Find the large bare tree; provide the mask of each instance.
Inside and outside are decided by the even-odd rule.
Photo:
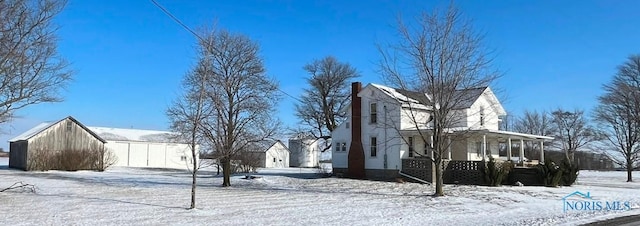
[[[551,112],[553,122],[556,124],[557,132],[555,136],[559,143],[559,147],[565,152],[565,157],[569,160],[571,164],[575,164],[574,159],[575,152],[586,147],[593,142],[598,140],[599,136],[593,127],[588,122],[588,121],[584,115],[584,111],[580,110],[568,111],[560,108]]]
[[[611,82],[603,86],[605,93],[599,97],[599,104],[596,108],[594,118],[597,122],[605,140],[609,148],[615,150],[615,154],[611,159],[618,164],[625,166],[627,173],[627,182],[632,182],[632,170],[637,166],[640,161],[640,59],[640,55],[631,55],[627,61],[618,67],[618,71],[614,76]]]
[[[225,30],[218,30],[212,29],[202,32],[199,47],[202,53],[199,59],[203,65],[203,73],[206,80],[206,102],[210,105],[211,111],[202,127],[204,136],[213,149],[213,153],[219,160],[223,169],[223,186],[230,186],[231,161],[236,155],[254,144],[272,138],[279,129],[277,119],[273,118],[276,105],[280,98],[277,83],[266,75],[263,62],[259,55],[259,45],[244,35],[231,33]]]
[[[71,80],[72,72],[69,68],[69,64],[58,54],[57,47],[58,38],[55,33],[58,27],[54,24],[53,18],[61,12],[66,4],[66,1],[47,0],[0,0],[0,124],[12,119],[16,110],[35,104],[46,102],[57,102],[62,100],[58,93]]]
[[[381,73],[387,82],[403,89],[427,94],[431,102],[433,119],[429,122],[423,121],[418,123],[431,123],[428,127],[433,137],[434,159],[436,174],[436,196],[443,196],[443,157],[450,145],[451,128],[464,119],[455,111],[471,98],[464,90],[487,86],[498,77],[499,73],[491,68],[491,58],[482,43],[483,36],[474,30],[470,21],[464,17],[452,3],[445,11],[435,10],[431,13],[423,12],[408,24],[399,18],[397,28],[399,41],[388,46],[378,46],[382,56],[380,64]],[[416,128],[425,127],[416,125]]]
[[[177,139],[181,141],[188,142],[191,156],[191,163],[188,167],[192,176],[190,209],[196,208],[196,199],[197,175],[202,163],[197,161],[199,153],[198,147],[204,142],[202,138],[204,124],[211,113],[211,105],[208,101],[206,89],[207,84],[207,61],[200,60],[193,70],[187,73],[184,78],[182,83],[183,93],[167,110],[167,115],[171,123],[172,130],[178,133]],[[200,49],[199,55],[201,60],[206,53]]]
[[[304,70],[308,72],[310,77],[306,79],[309,87],[304,89],[300,102],[295,105],[296,115],[305,127],[311,131],[304,131],[311,134],[317,139],[324,139],[325,141],[331,138],[331,132],[341,123],[346,119],[345,113],[341,112],[342,108],[348,103],[350,96],[350,84],[351,80],[359,76],[357,70],[349,64],[338,61],[335,57],[329,56],[322,59],[314,61],[304,66]],[[330,142],[324,142],[327,144],[323,151],[330,150]]]

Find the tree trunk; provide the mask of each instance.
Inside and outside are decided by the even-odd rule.
[[[196,195],[196,177],[197,171],[194,170],[192,173],[192,180],[191,197],[191,202],[190,209],[192,209],[196,208],[196,199],[195,201]]]
[[[632,182],[632,177],[633,165],[632,165],[630,160],[627,160],[626,171],[627,169],[627,182]]]
[[[435,159],[436,170],[435,168],[436,176],[436,182],[435,180],[436,186],[436,190],[434,196],[444,196],[443,187],[443,178],[442,161],[441,157],[439,157]]]
[[[223,158],[221,159],[223,170],[223,182],[222,186],[225,187],[231,186],[230,180],[231,168],[230,159],[228,158]]]
[[[191,197],[191,202],[190,209],[192,209],[196,208],[196,195],[197,177],[197,171],[198,171],[196,159],[196,151],[194,150],[192,150],[192,178]]]

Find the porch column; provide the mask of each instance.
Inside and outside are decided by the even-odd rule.
[[[482,152],[482,158],[484,162],[486,159],[486,134],[483,134]]]
[[[540,161],[539,161],[541,164],[544,163],[544,140],[540,140]]]
[[[524,139],[520,139],[520,162],[523,163],[524,161]]]
[[[451,160],[452,159],[451,146],[451,141],[450,137],[447,137],[447,144],[448,160]]]
[[[508,137],[507,142],[507,160],[510,161],[512,156],[512,144],[511,137]]]

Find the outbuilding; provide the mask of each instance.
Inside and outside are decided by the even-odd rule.
[[[260,167],[267,168],[287,168],[289,165],[289,160],[290,154],[289,150],[284,143],[278,140],[266,149],[261,151],[259,151],[260,155]]]
[[[72,117],[70,116],[55,122],[44,122],[10,140],[9,167],[24,170],[40,170],[61,169],[65,170],[100,169],[103,163],[100,157],[104,151],[104,147],[106,141]]]
[[[147,130],[101,127],[87,127],[70,116],[58,121],[42,123],[10,140],[10,150],[9,167],[26,170],[44,170],[55,169],[68,170],[91,169],[101,170],[110,164],[115,166],[187,169],[193,161],[190,146],[184,142],[175,141],[176,134],[168,131]],[[53,166],[52,159],[58,162],[64,162],[65,166]],[[69,163],[78,165],[69,168]],[[198,153],[194,161],[199,161]]]
[[[176,141],[174,133],[167,131],[133,129],[100,127],[87,127],[106,141],[105,147],[117,156],[117,160],[114,166],[143,167],[163,168],[186,169],[191,165],[192,161],[190,148],[189,144]],[[196,155],[196,162],[200,159]]]

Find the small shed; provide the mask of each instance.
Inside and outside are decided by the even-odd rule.
[[[289,161],[290,153],[288,149],[282,141],[278,140],[266,149],[262,151],[260,159],[261,163],[260,167],[267,168],[287,168],[289,165]]]
[[[183,142],[176,141],[175,137],[177,137],[175,133],[167,131],[100,127],[87,127],[106,141],[105,147],[114,153],[117,157],[117,161],[113,166],[144,167],[163,168],[186,169],[191,166],[192,161],[190,145]],[[195,161],[199,161],[199,154],[197,154]]]
[[[102,162],[102,154],[104,150],[105,140],[100,137],[71,116],[69,116],[58,121],[42,123],[12,139],[9,140],[10,146],[9,167],[24,170],[39,170],[62,169],[67,170],[96,169]],[[70,162],[74,166],[68,165]]]

